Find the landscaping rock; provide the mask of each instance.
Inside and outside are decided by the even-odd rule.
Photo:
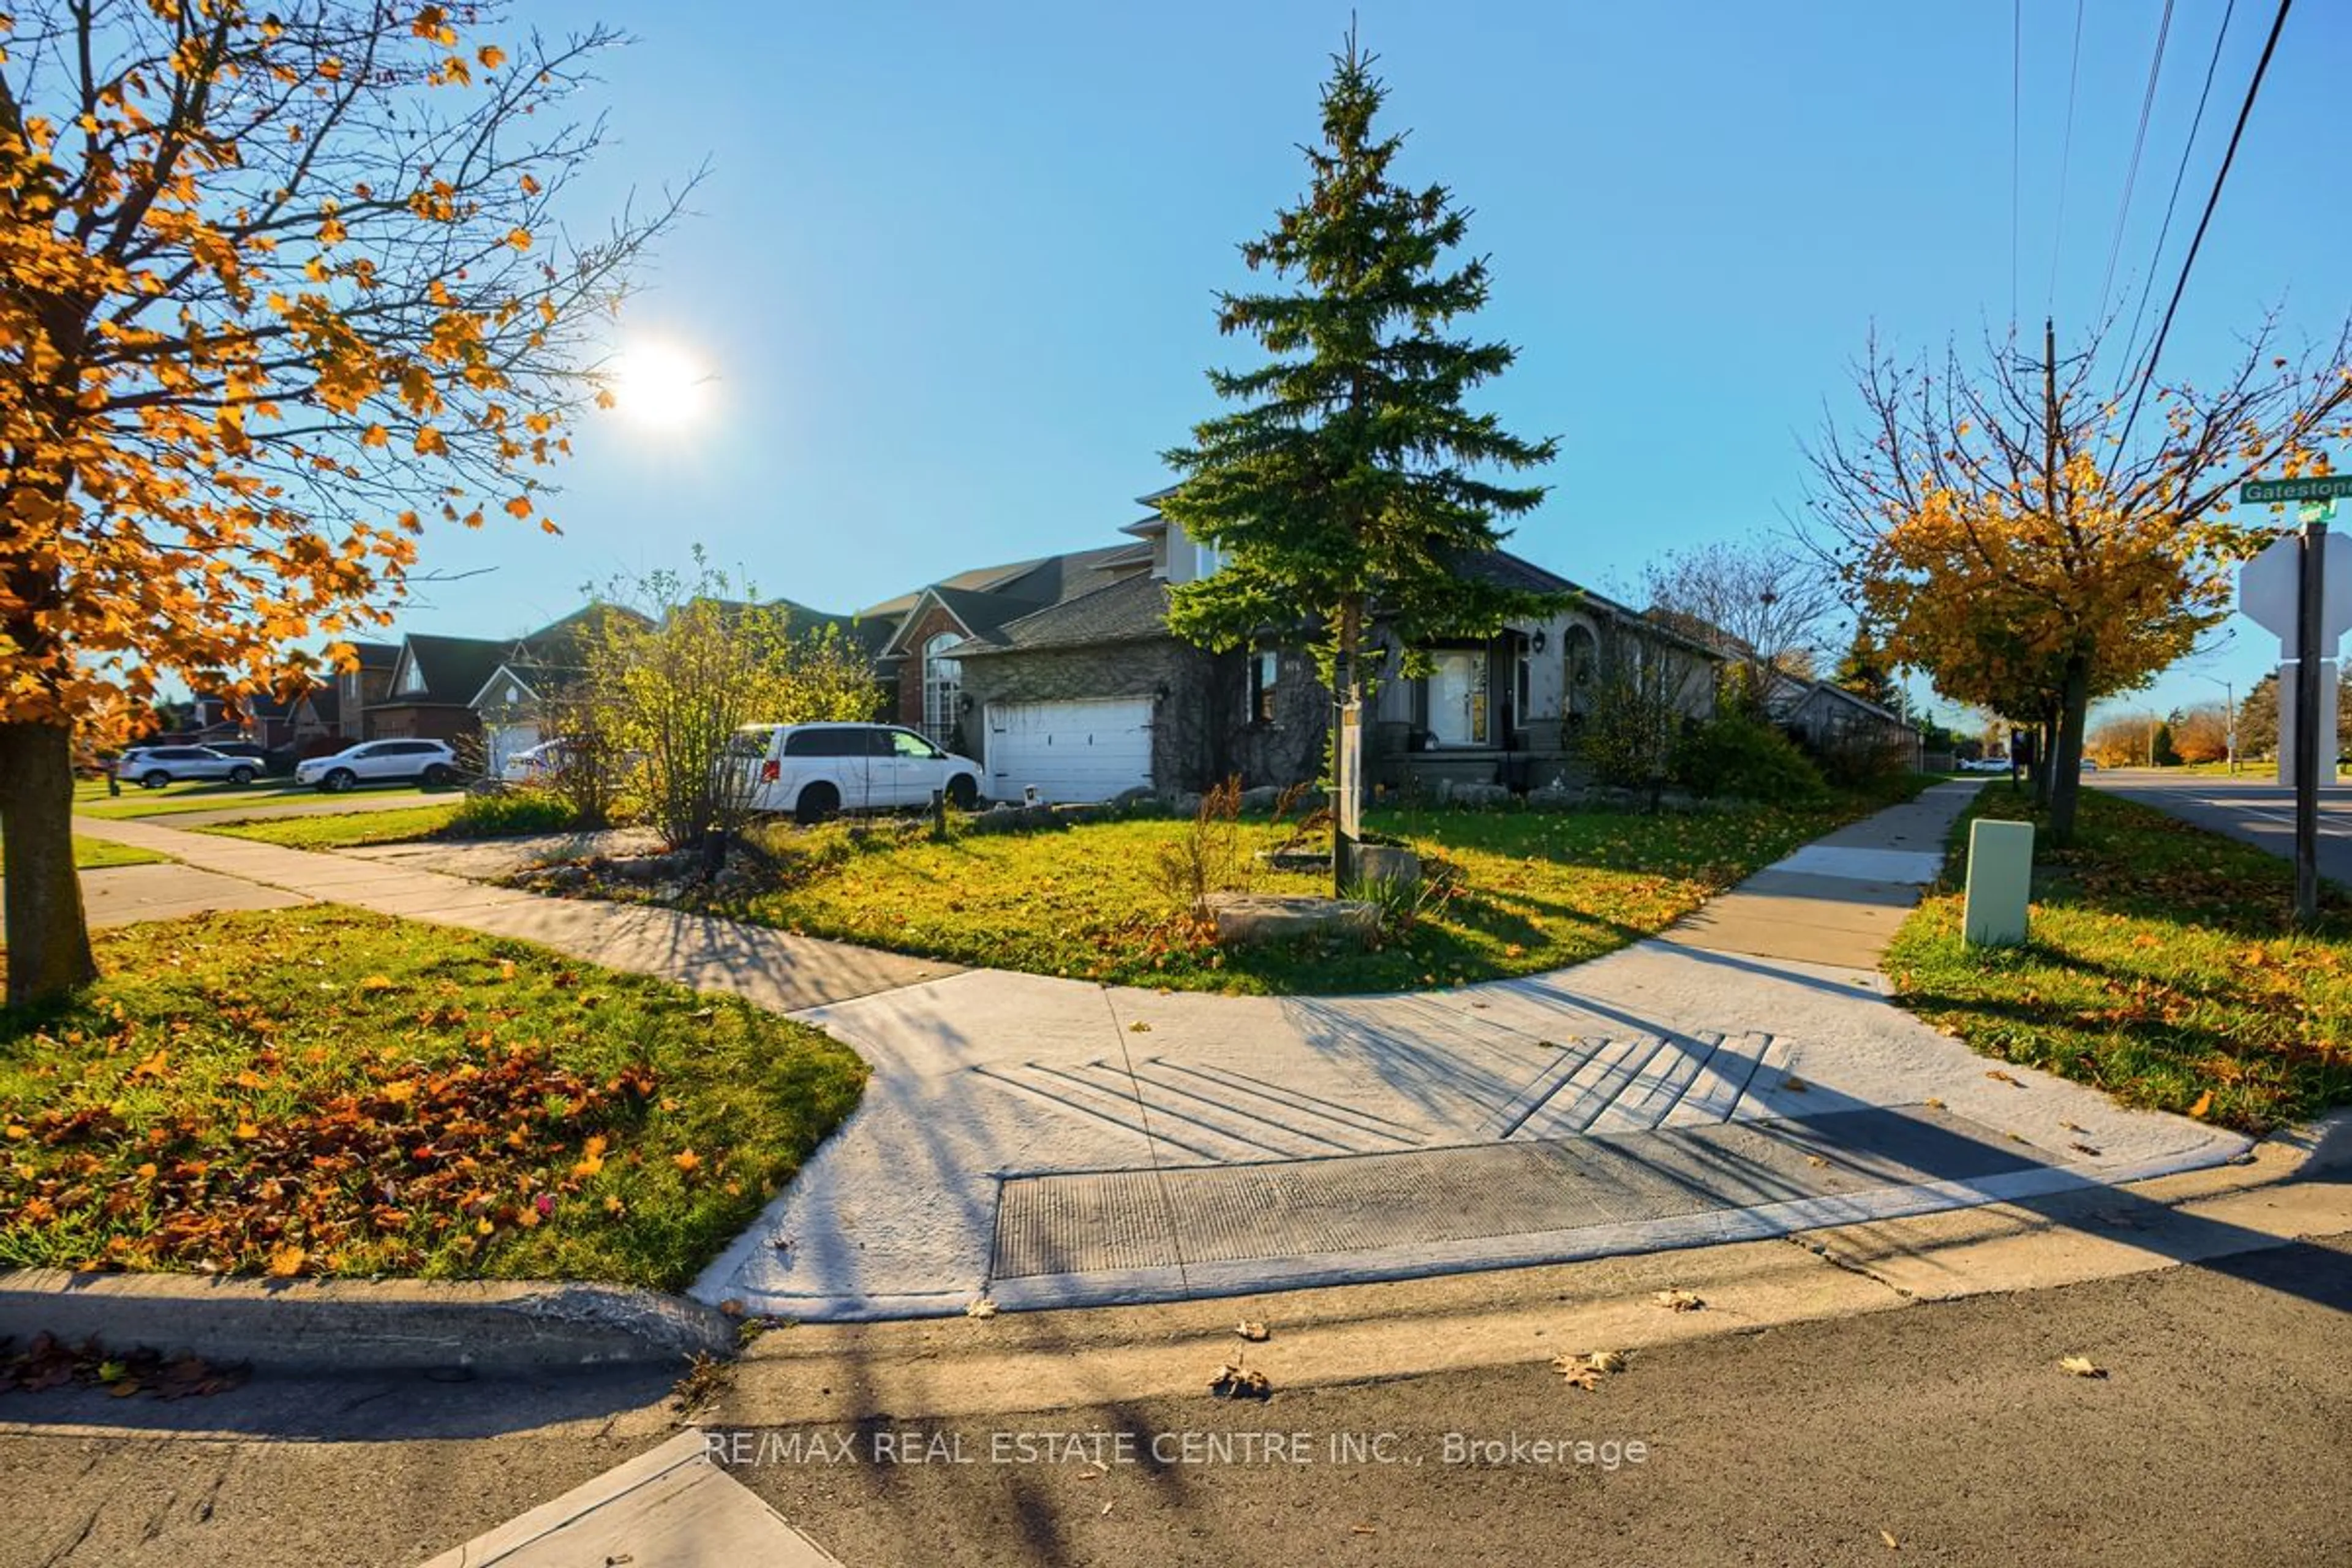
[[[1108,804],[1121,813],[1134,812],[1143,807],[1161,805],[1160,797],[1150,786],[1137,785],[1121,792]]]
[[[1244,814],[1271,814],[1278,803],[1283,791],[1276,786],[1256,786],[1242,791],[1238,797],[1239,810]]]
[[[1586,802],[1586,792],[1563,785],[1546,785],[1531,790],[1526,798],[1528,809],[1540,812],[1566,812],[1579,809]]]
[[[1516,797],[1507,787],[1498,784],[1464,783],[1441,779],[1439,783],[1439,803],[1462,808],[1477,809],[1508,805]]]
[[[1422,864],[1416,852],[1407,847],[1370,844],[1359,846],[1356,854],[1357,875],[1360,880],[1401,886],[1417,885],[1422,879]]]
[[[1275,871],[1328,875],[1331,870],[1331,855],[1326,850],[1297,848],[1259,851],[1256,858],[1259,863]]]
[[[1165,797],[1168,809],[1172,816],[1184,819],[1191,819],[1197,816],[1202,802],[1202,795],[1195,792],[1175,792]]]
[[[1378,932],[1380,906],[1366,900],[1240,893],[1210,894],[1206,903],[1221,945],[1247,945],[1318,936],[1344,936],[1360,942]]]

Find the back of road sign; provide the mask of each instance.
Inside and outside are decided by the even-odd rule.
[[[2282,637],[2282,659],[2300,658],[2297,637],[2298,568],[2301,544],[2297,534],[2287,532],[2240,569],[2240,610],[2265,629]],[[2326,535],[2321,629],[2322,657],[2327,657],[2352,625],[2352,534],[2331,532]]]

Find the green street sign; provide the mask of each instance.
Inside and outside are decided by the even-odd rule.
[[[2248,481],[2240,488],[2239,501],[2247,504],[2301,501],[2317,501],[2352,496],[2352,475],[2270,481]]]
[[[2335,520],[2338,504],[2334,499],[2322,501],[2305,501],[2298,507],[2298,521],[2306,524],[2331,522]]]

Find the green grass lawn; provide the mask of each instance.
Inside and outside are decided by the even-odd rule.
[[[1717,892],[1811,838],[1885,802],[1851,801],[1829,808],[1675,815],[1443,811],[1372,813],[1367,827],[1402,838],[1459,874],[1454,892],[1431,900],[1408,925],[1370,951],[1339,943],[1223,951],[1183,914],[1185,900],[1158,868],[1162,852],[1190,832],[1189,823],[1144,819],[1087,825],[1058,832],[959,836],[942,844],[881,832],[858,840],[839,826],[772,838],[788,858],[784,884],[730,907],[727,912],[792,931],[969,963],[1129,984],[1241,992],[1340,993],[1408,989],[1535,973],[1581,962],[1660,931]],[[1259,892],[1328,892],[1325,878],[1258,872],[1250,886]],[[1268,848],[1288,835],[1271,823],[1244,822],[1244,849]]]
[[[66,1010],[0,1015],[0,1265],[313,1275],[575,1278],[681,1288],[746,1224],[858,1100],[866,1069],[853,1053],[815,1030],[730,999],[583,964],[532,946],[333,907],[153,922],[99,934],[102,980]]]
[[[157,852],[76,836],[73,839],[74,862],[79,870],[164,862],[170,858]],[[0,839],[0,873],[5,873],[5,839]]]
[[[1960,942],[1959,855],[1956,852],[1948,888],[1929,898],[1902,928],[1882,962],[1901,1004],[1987,1054],[2039,1067],[2106,1089],[2126,1103],[2194,1114],[2252,1132],[2352,1100],[2352,906],[2330,889],[2320,931],[2289,935],[2294,874],[2288,862],[2116,797],[2087,790],[2081,798],[2076,844],[2065,852],[2040,848],[2029,943],[2008,951],[1971,950]],[[2031,799],[1998,784],[1981,792],[1974,814],[2028,819]],[[1954,844],[1965,844],[1965,818]]]
[[[131,818],[310,803],[323,798],[316,788],[280,779],[264,779],[244,788],[223,783],[192,783],[169,785],[152,792],[127,783],[119,797],[110,797],[102,781],[77,781],[73,805],[77,815],[102,818]],[[426,790],[421,785],[401,784],[385,792],[404,800],[421,793],[455,799],[463,794],[462,785]]]
[[[322,850],[429,837],[447,827],[459,811],[458,802],[455,799],[424,805],[393,807],[379,811],[317,814],[205,825],[194,830],[303,849]]]

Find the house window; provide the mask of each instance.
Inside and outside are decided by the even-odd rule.
[[[960,661],[944,656],[946,650],[963,639],[957,632],[944,632],[932,637],[923,647],[924,731],[934,742],[945,747],[952,742],[961,695]]]
[[[1434,743],[1441,746],[1482,746],[1489,743],[1487,659],[1484,650],[1469,651],[1444,651],[1434,654],[1427,684],[1430,731]]]
[[[1252,654],[1249,668],[1249,721],[1255,724],[1271,725],[1276,721],[1276,702],[1279,673],[1279,655],[1276,650],[1265,649]]]
[[[1597,639],[1591,628],[1580,624],[1570,624],[1563,635],[1564,675],[1568,697],[1567,709],[1572,715],[1586,712],[1591,706],[1598,673],[1599,655]]]

